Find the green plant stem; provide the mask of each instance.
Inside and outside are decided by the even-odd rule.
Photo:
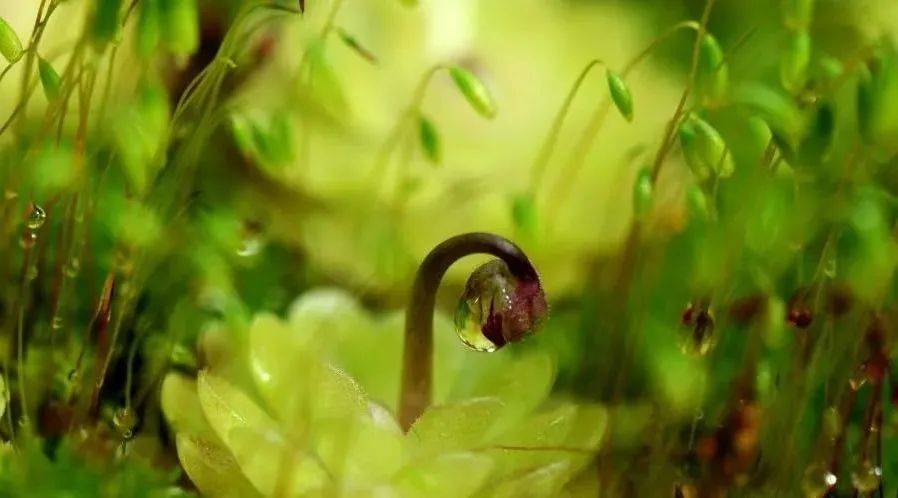
[[[413,118],[420,112],[420,108],[430,82],[436,73],[448,67],[442,64],[437,64],[424,73],[419,82],[412,95],[412,99],[399,118],[385,141],[382,145],[377,155],[377,159],[371,174],[372,180],[376,180],[384,171],[394,150],[401,140],[407,126],[413,122]]]
[[[593,59],[587,63],[577,78],[569,91],[552,124],[549,131],[531,168],[531,178],[529,192],[532,196],[538,188],[542,180],[546,166],[557,144],[563,123],[577,94],[584,81],[593,68],[597,66],[607,66],[604,62],[599,59]]]
[[[406,312],[400,400],[399,405],[399,423],[406,432],[431,403],[433,368],[433,318],[436,294],[441,280],[447,269],[456,261],[466,256],[479,253],[490,254],[503,260],[513,275],[519,279],[532,281],[539,279],[536,270],[523,251],[512,242],[500,236],[491,233],[475,232],[453,237],[436,246],[425,258],[418,269],[411,292],[410,301]]]
[[[576,143],[568,161],[565,167],[560,171],[558,180],[549,198],[553,199],[562,199],[567,188],[572,185],[583,165],[588,154],[591,150],[609,112],[611,103],[606,97],[596,109],[586,127]],[[621,73],[621,77],[625,78],[657,48],[662,43],[682,29],[692,29],[697,31],[701,28],[698,22],[690,20],[677,23],[649,42],[647,46],[627,63]],[[560,202],[554,202],[552,206],[552,211],[547,217],[551,219]],[[550,158],[546,157],[538,160],[547,163]],[[560,135],[560,129],[549,133]],[[534,195],[538,185],[531,187]],[[568,104],[564,104],[563,109],[564,114],[568,112],[565,108]],[[552,140],[558,140],[556,135]],[[539,167],[544,170],[545,165]]]

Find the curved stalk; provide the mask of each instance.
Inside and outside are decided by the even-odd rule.
[[[425,258],[419,267],[414,282],[406,315],[399,415],[400,424],[405,432],[430,404],[432,391],[433,343],[433,317],[436,294],[443,275],[452,264],[465,256],[482,253],[493,255],[504,261],[513,276],[523,282],[539,282],[538,273],[523,251],[511,241],[492,233],[474,232],[453,237],[436,246]]]

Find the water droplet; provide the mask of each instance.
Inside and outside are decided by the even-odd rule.
[[[137,420],[133,410],[127,407],[123,407],[115,411],[113,418],[113,425],[123,439],[131,439],[133,436],[134,427],[136,426]]]
[[[77,257],[72,257],[65,266],[64,271],[65,275],[69,278],[75,278],[80,271],[80,261]]]
[[[805,472],[802,482],[802,489],[807,498],[821,498],[835,486],[838,480],[836,475],[831,472],[828,467],[820,463],[815,463],[808,467]]]
[[[31,209],[26,220],[26,225],[28,229],[33,230],[39,230],[43,225],[47,217],[45,211],[40,206],[36,204],[32,204]]]
[[[882,472],[880,467],[872,464],[868,459],[863,459],[851,473],[851,478],[853,486],[861,493],[869,493],[876,490],[879,486],[881,479]]]
[[[29,249],[33,247],[37,240],[37,235],[34,231],[30,230],[24,231],[20,240],[20,246],[25,249]]]
[[[538,280],[520,280],[513,276],[503,260],[495,259],[477,268],[468,279],[455,314],[455,326],[460,339],[471,348],[479,351],[492,352],[510,342],[519,341],[534,332],[540,325],[548,309],[544,294]]]
[[[238,256],[245,257],[251,257],[256,255],[260,252],[263,245],[261,239],[255,236],[251,236],[243,239],[240,246],[237,251]]]

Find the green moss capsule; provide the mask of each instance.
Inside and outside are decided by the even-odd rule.
[[[54,101],[58,98],[60,91],[60,76],[49,62],[44,59],[39,57],[38,60],[38,68],[39,76],[44,93],[48,101]]]
[[[633,117],[633,106],[632,95],[627,85],[620,75],[608,69],[607,74],[607,78],[609,90],[612,100],[620,113],[628,121],[632,121]]]
[[[811,49],[812,45],[810,36],[807,31],[801,31],[791,35],[787,49],[783,54],[780,64],[780,77],[783,87],[792,93],[796,93],[803,89],[807,82],[807,75],[811,57]]]
[[[196,0],[160,0],[163,35],[163,41],[170,51],[178,56],[185,57],[194,53],[199,45],[199,21]]]
[[[705,34],[700,45],[699,62],[697,77],[700,90],[708,101],[719,101],[724,97],[728,89],[729,81],[729,69],[725,61],[724,53],[715,37],[710,34]]]
[[[438,132],[432,121],[422,115],[419,118],[419,136],[422,148],[428,160],[435,164],[439,164],[442,159],[442,150]]]
[[[634,215],[637,217],[643,217],[651,209],[653,194],[653,190],[652,173],[650,168],[642,168],[638,173],[634,184],[633,197],[633,203]]]
[[[474,74],[467,70],[460,67],[453,67],[449,69],[450,75],[460,91],[475,111],[488,119],[492,119],[495,115],[497,111],[495,102],[487,88]]]
[[[0,18],[0,54],[10,63],[18,61],[21,57],[23,53],[23,48],[20,40],[16,33],[8,23],[2,18]]]
[[[679,135],[684,155],[691,169],[700,181],[707,179],[712,172],[717,176],[723,178],[731,176],[734,171],[734,163],[724,140],[717,130],[705,120],[691,113],[680,126]]]

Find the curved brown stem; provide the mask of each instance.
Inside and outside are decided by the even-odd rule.
[[[466,256],[481,253],[494,255],[505,262],[513,276],[523,281],[538,282],[539,278],[535,268],[521,249],[512,242],[500,236],[490,233],[476,232],[456,236],[446,240],[434,248],[425,258],[417,270],[406,315],[400,401],[399,406],[399,423],[406,432],[414,422],[430,404],[432,389],[433,345],[433,315],[437,289],[446,270],[456,261]]]

